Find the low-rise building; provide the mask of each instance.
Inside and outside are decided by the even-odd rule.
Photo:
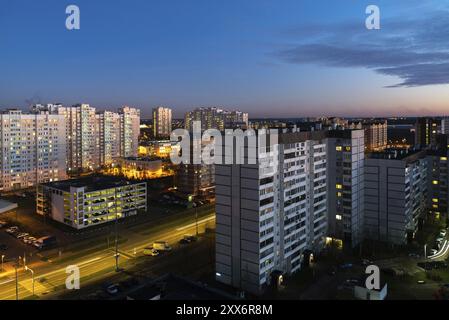
[[[147,187],[145,182],[131,182],[121,178],[111,177],[84,177],[86,178],[74,179],[42,184],[38,186],[36,202],[37,209],[37,213],[77,229],[82,229],[95,225],[137,214],[140,211],[146,211],[147,205]]]

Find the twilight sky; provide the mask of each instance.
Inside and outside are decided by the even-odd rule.
[[[176,118],[197,106],[220,106],[249,112],[251,117],[294,117],[324,115],[356,116],[427,115],[449,115],[449,0],[337,0],[70,0],[0,0],[0,107],[25,107],[32,102],[61,102],[68,105],[80,102],[90,103],[100,109],[118,107],[125,104],[141,108],[144,117],[148,117],[153,106],[161,105],[173,107]],[[65,28],[65,8],[70,4],[78,5],[81,12],[81,30],[69,31]],[[366,30],[365,25],[365,7],[371,4],[379,5],[381,12],[381,30]]]

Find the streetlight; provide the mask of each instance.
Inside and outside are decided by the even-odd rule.
[[[34,276],[34,271],[30,268],[27,266],[25,266],[25,270],[28,271],[30,271],[32,275],[32,293],[34,297],[35,291]]]
[[[115,196],[115,256],[115,271],[118,272],[120,271],[119,266],[119,256],[120,256],[118,252],[118,211],[117,192],[117,186],[114,190]]]
[[[197,204],[193,202],[192,204],[195,209],[195,218],[196,232],[196,236],[198,236],[198,219]],[[188,201],[191,202],[193,201],[193,195],[189,195],[188,197]]]
[[[424,247],[424,257],[426,260],[427,256],[427,244],[425,244]]]
[[[1,269],[3,273],[4,270],[4,261],[5,255],[2,255],[1,258]]]

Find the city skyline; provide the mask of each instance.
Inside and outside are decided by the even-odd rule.
[[[7,76],[0,79],[0,108],[16,107],[25,108],[32,104],[60,102],[67,106],[79,103],[89,103],[100,110],[129,105],[142,109],[142,118],[151,118],[152,107],[167,106],[173,109],[173,118],[179,118],[195,107],[216,106],[248,112],[252,118],[318,116],[390,116],[447,115],[446,109],[449,98],[447,69],[449,65],[447,18],[449,4],[441,1],[375,1],[342,2],[322,1],[319,5],[311,1],[284,1],[281,6],[273,1],[223,2],[198,1],[194,3],[151,1],[135,1],[131,4],[116,2],[107,5],[80,0],[76,2],[81,12],[81,29],[69,31],[65,27],[65,9],[68,4],[49,1],[44,4],[27,1],[6,2],[0,15],[0,35],[4,49],[0,67]],[[366,7],[372,3],[380,7],[381,30],[365,29]]]

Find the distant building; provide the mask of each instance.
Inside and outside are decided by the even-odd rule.
[[[44,182],[61,180],[66,179],[66,130],[64,117],[52,114],[25,114],[18,110],[9,110],[0,114],[0,139],[1,143],[0,154],[0,190],[5,191],[17,189],[28,188]]]
[[[425,148],[429,146],[434,146],[436,143],[437,134],[441,133],[442,128],[441,125],[441,119],[435,118],[421,117],[423,118],[417,118],[415,126],[415,145],[419,148]]]
[[[381,151],[387,147],[388,143],[388,127],[387,120],[379,121],[375,120],[371,121],[353,122],[348,125],[348,128],[353,129],[364,129],[365,141],[365,150],[368,152],[377,151]]]
[[[198,108],[192,111],[185,114],[185,129],[190,131],[193,130],[193,121],[201,121],[201,130],[203,131],[209,129],[217,129],[221,131],[227,129],[244,128],[248,128],[248,114],[240,111],[231,111],[213,107],[209,108]]]
[[[99,165],[109,165],[115,162],[119,159],[121,155],[120,148],[120,142],[121,128],[120,115],[117,113],[109,111],[103,111],[96,114],[96,122],[97,126],[96,131],[98,135],[98,147],[99,159],[98,161]]]
[[[180,149],[179,145],[176,141],[162,140],[157,141],[151,141],[139,144],[138,155],[146,157],[146,156],[162,158],[169,158],[171,153],[175,151]]]
[[[415,235],[427,211],[428,183],[428,169],[429,165],[425,151],[408,151],[402,150],[387,150],[383,152],[370,154],[365,160],[365,238],[401,245],[407,244]]]
[[[96,113],[96,109],[87,104],[80,104],[72,107],[61,107],[57,108],[57,113],[65,117],[66,123],[67,151],[67,169],[69,172],[83,169],[95,169],[100,165],[99,160],[99,143],[97,133]]]
[[[120,139],[120,157],[136,157],[138,154],[139,139],[140,127],[140,110],[132,107],[125,106],[125,107],[119,109],[121,134]]]
[[[172,131],[172,109],[163,107],[158,107],[153,109],[153,134],[154,138],[159,139],[166,139],[170,138],[170,135]]]
[[[437,142],[435,147],[427,151],[427,156],[429,161],[428,180],[428,188],[429,192],[428,201],[429,212],[436,218],[444,217],[448,219],[449,201],[449,194],[448,190],[449,184],[449,135],[445,134],[442,134],[437,136],[436,140]]]
[[[355,247],[363,240],[364,216],[364,164],[365,158],[364,149],[364,130],[332,130],[328,132],[328,160],[327,158],[328,172],[329,235],[342,240],[350,246]]]
[[[226,165],[216,165],[215,179],[216,183],[216,280],[234,287],[257,294],[261,293],[273,280],[273,275],[281,273],[289,274],[301,269],[302,265],[308,261],[311,252],[319,252],[324,246],[328,228],[327,193],[327,175],[326,136],[324,130],[314,132],[298,132],[284,133],[279,136],[279,144],[260,149],[264,160],[254,164]],[[270,161],[273,165],[264,165]]]
[[[124,157],[137,156],[138,146],[138,139],[140,131],[140,110],[134,108],[126,107],[119,109],[118,113],[109,111],[105,111],[97,112],[95,108],[87,104],[80,104],[72,107],[57,107],[57,113],[64,116],[66,121],[67,153],[67,169],[69,172],[82,170],[92,170],[104,165],[108,165],[112,163],[119,157]]]
[[[87,177],[82,178],[42,184],[38,186],[36,203],[37,213],[77,229],[81,229],[134,215],[135,215],[141,210],[146,212],[147,204],[147,187],[145,182],[131,182],[120,178],[110,177]]]

